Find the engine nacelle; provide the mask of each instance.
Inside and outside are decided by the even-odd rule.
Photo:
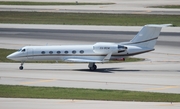
[[[127,49],[127,47],[119,45],[114,43],[110,43],[100,42],[101,43],[97,43],[93,45],[93,50],[95,53],[106,54],[110,53],[110,52],[114,53],[118,53],[123,52]]]

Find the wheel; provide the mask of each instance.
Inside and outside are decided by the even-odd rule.
[[[22,70],[23,70],[23,66],[20,66],[19,69]]]
[[[95,66],[94,64],[92,68],[91,66],[90,69],[91,71],[95,71],[97,68],[96,64]]]
[[[96,64],[95,66],[94,64],[93,66],[96,71],[97,67]]]
[[[94,67],[90,67],[90,70],[93,71],[95,70]]]

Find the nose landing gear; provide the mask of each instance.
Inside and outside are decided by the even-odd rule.
[[[20,65],[19,70],[23,70],[23,66],[24,62],[21,62],[21,67]]]

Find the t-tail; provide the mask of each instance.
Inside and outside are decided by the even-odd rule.
[[[161,31],[162,27],[167,27],[173,25],[171,24],[163,24],[159,25],[155,24],[151,24],[149,25],[145,25],[139,32],[131,41],[130,39],[130,42],[123,44],[126,45],[131,45],[139,47],[144,48],[154,49],[154,47],[158,38],[159,35]]]

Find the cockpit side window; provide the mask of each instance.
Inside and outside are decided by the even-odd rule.
[[[22,52],[25,52],[26,50],[27,49],[23,49]]]

